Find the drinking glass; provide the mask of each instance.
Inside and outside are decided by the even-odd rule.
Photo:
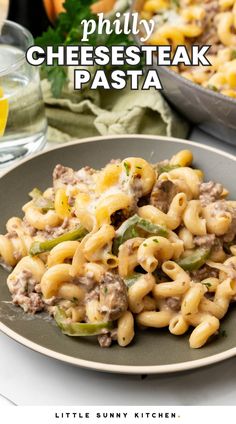
[[[33,44],[33,37],[26,29],[19,25],[10,21],[5,21],[0,31],[0,168],[8,165],[13,161],[33,153],[42,149],[46,141],[47,120],[46,120],[40,82],[39,69],[28,64],[25,57],[25,53],[29,47]]]

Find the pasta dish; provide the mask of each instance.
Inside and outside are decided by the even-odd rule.
[[[209,50],[208,59],[211,65],[207,66],[186,66],[172,67],[173,70],[195,83],[199,84],[207,88],[231,97],[236,98],[236,0],[144,0],[142,8],[141,17],[145,19],[154,19],[156,28],[147,43],[155,45],[171,45],[174,49],[179,45],[186,45],[189,50],[193,44],[211,46]]]
[[[113,341],[124,347],[132,342],[137,328],[168,328],[171,335],[180,336],[188,331],[190,348],[200,348],[219,332],[220,320],[224,317],[236,295],[236,201],[227,200],[228,191],[221,184],[211,181],[203,182],[203,172],[192,167],[192,153],[184,149],[170,158],[153,165],[142,158],[130,157],[123,160],[113,160],[99,171],[86,166],[78,171],[58,164],[53,171],[53,185],[44,191],[34,188],[30,194],[31,200],[23,206],[24,218],[11,217],[6,224],[7,233],[0,236],[0,259],[3,266],[10,269],[7,283],[14,304],[19,306],[27,313],[46,312],[53,316],[57,324],[64,334],[71,336],[97,336],[100,346],[109,347]]]

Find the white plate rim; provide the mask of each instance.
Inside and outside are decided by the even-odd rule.
[[[105,372],[127,374],[165,374],[190,370],[214,364],[230,358],[236,355],[236,347],[227,350],[223,352],[200,359],[179,363],[164,365],[135,366],[125,365],[117,365],[84,360],[59,353],[33,342],[13,331],[0,321],[0,330],[5,334],[19,343],[31,349],[48,357],[67,363],[84,368]],[[114,135],[100,136],[81,139],[55,146],[24,159],[17,166],[13,166],[9,169],[1,174],[0,179],[23,164],[39,156],[43,156],[49,152],[70,146],[92,142],[107,139],[113,139],[117,140],[130,138],[137,139],[147,139],[161,141],[165,140],[172,143],[180,143],[189,146],[195,146],[201,149],[211,151],[230,159],[236,162],[236,156],[217,148],[210,146],[201,144],[197,142],[165,136],[126,134],[128,135]]]

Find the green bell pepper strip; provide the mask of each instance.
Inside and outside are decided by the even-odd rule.
[[[169,172],[175,169],[180,167],[180,165],[163,165],[165,166],[160,166],[158,170],[158,173],[159,175],[166,172]]]
[[[126,241],[133,238],[137,237],[141,237],[145,234],[167,237],[169,233],[166,227],[161,225],[153,224],[151,222],[139,217],[138,215],[134,215],[123,223],[116,232],[116,236],[113,242],[113,254],[118,255],[118,251],[120,246]]]
[[[114,327],[113,322],[86,323],[70,323],[66,322],[67,317],[63,309],[57,307],[56,310],[54,318],[58,326],[65,335],[76,337],[95,336],[100,334],[103,333],[103,330],[112,330]]]
[[[209,257],[211,252],[211,248],[202,248],[204,247],[196,249],[191,255],[190,255],[178,261],[177,262],[180,267],[187,271],[194,271],[199,269],[206,261]]]
[[[88,232],[85,228],[81,226],[76,229],[66,233],[54,239],[48,240],[42,242],[38,241],[33,242],[30,248],[29,254],[32,256],[35,256],[45,252],[49,251],[56,246],[61,243],[67,241],[79,240],[83,239]]]
[[[125,284],[127,288],[129,288],[134,285],[139,278],[145,274],[138,273],[134,273],[129,276],[125,278],[124,279]]]
[[[49,210],[53,210],[54,208],[54,202],[51,200],[44,197],[43,198],[43,194],[38,188],[34,188],[29,194],[33,201],[33,203],[37,208],[42,209],[43,212],[47,212]]]
[[[42,191],[40,189],[36,188],[34,188],[29,194],[29,195],[33,200],[43,195]]]

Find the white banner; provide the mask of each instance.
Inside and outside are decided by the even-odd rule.
[[[167,406],[95,406],[71,406],[59,407],[55,406],[49,407],[22,407],[14,406],[6,407],[2,406],[0,410],[0,423],[5,424],[10,424],[14,423],[23,424],[93,424],[105,423],[112,424],[160,424],[167,423],[190,424],[203,424],[214,421],[214,424],[221,424],[224,422],[228,424],[235,423],[236,410],[236,406],[208,406],[204,407],[190,406],[185,407]]]

